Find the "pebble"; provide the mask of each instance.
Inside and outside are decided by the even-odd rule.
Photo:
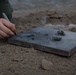
[[[47,28],[52,27],[56,28],[59,27],[64,28],[66,26],[64,25],[57,25],[47,24],[43,27],[49,27]]]
[[[69,24],[69,27],[76,27],[76,24]]]
[[[41,68],[45,70],[49,70],[53,65],[53,63],[52,62],[45,59],[42,59]]]

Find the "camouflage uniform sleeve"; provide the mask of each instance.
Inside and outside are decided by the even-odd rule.
[[[0,0],[0,18],[3,18],[2,13],[5,13],[8,17],[10,20],[12,18],[12,14],[13,10],[8,0]]]

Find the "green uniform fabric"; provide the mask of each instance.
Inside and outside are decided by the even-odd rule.
[[[13,10],[8,0],[0,0],[0,18],[4,18],[3,17],[2,13],[5,13],[8,17],[10,20],[12,18],[12,14]]]

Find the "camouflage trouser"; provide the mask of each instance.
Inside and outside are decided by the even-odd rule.
[[[4,18],[3,17],[2,13],[5,13],[8,17],[10,20],[12,18],[12,14],[13,10],[11,6],[12,5],[10,5],[8,0],[0,0],[0,18]]]

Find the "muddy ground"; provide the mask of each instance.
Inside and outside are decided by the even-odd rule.
[[[12,45],[7,42],[8,41],[2,41],[1,39],[0,46],[0,75],[76,75],[76,53],[72,55],[72,56],[68,58],[56,55],[55,54],[47,53],[36,50],[32,48],[28,48]],[[75,12],[68,12],[64,13],[62,10],[62,12],[60,11],[56,12],[58,11],[51,11],[45,10],[47,11],[34,12],[28,14],[24,14],[24,16],[16,17],[20,14],[16,14],[16,16],[14,16],[13,15],[13,20],[12,20],[16,25],[17,31],[18,33],[26,30],[30,28],[36,27],[39,26],[43,26],[47,27],[60,29],[65,30],[70,30],[75,32],[76,31],[75,26],[76,28],[76,21]]]

